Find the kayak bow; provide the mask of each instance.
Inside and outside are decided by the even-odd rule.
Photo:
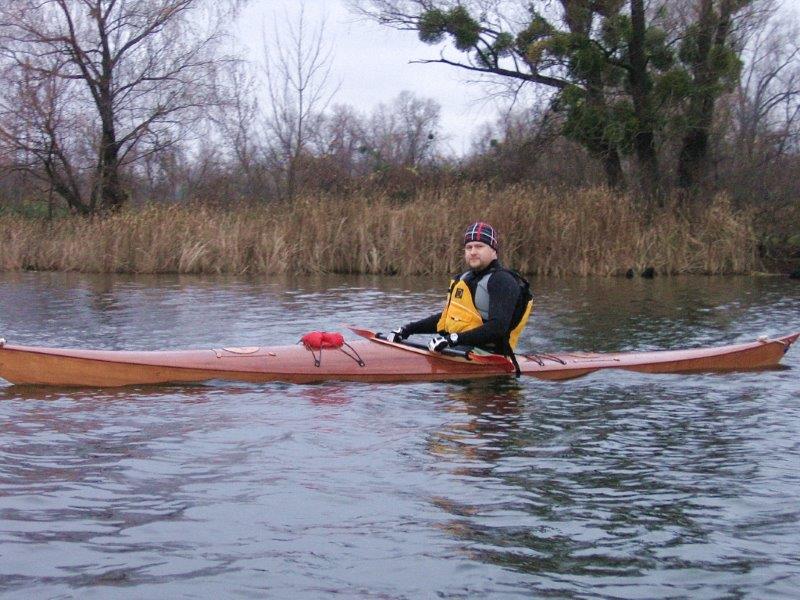
[[[443,354],[430,352],[421,345],[389,342],[368,329],[352,327],[353,332],[366,339],[349,343],[359,359],[340,349],[323,350],[318,365],[310,350],[300,345],[172,351],[117,351],[66,349],[9,345],[0,339],[0,376],[14,384],[105,387],[110,386],[202,382],[212,380],[257,382],[280,381],[304,383],[331,380],[368,381],[411,381],[461,379],[507,375],[514,369],[506,357],[459,352]],[[754,342],[711,348],[646,352],[608,353],[519,354],[518,359],[522,374],[549,380],[569,379],[602,369],[614,368],[649,373],[740,370],[775,367],[800,332],[774,339],[761,338]]]

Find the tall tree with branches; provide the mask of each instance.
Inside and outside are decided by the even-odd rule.
[[[635,159],[638,189],[651,198],[663,187],[658,148],[669,131],[681,140],[678,172],[680,184],[691,185],[707,154],[708,135],[717,101],[737,77],[739,64],[732,41],[731,24],[738,13],[754,0],[688,0],[684,3],[698,13],[679,27],[668,28],[670,5],[650,6],[643,0],[535,0],[531,2],[499,0],[352,0],[356,9],[391,27],[416,31],[422,42],[439,45],[441,52],[438,58],[417,61],[439,63],[524,84],[546,86],[552,90],[553,106],[563,114],[563,134],[579,142],[604,163],[608,183],[617,188],[623,184],[622,157],[632,155]]]
[[[207,76],[222,59],[220,49],[225,27],[242,0],[215,1],[209,0],[14,0],[0,4],[0,58],[8,84],[0,93],[0,140],[8,150],[33,159],[56,192],[62,196],[73,211],[85,214],[122,207],[128,196],[123,173],[124,167],[151,153],[159,152],[175,143],[194,112],[208,104],[213,97],[208,87],[213,78]],[[79,146],[91,148],[93,156],[89,168],[84,168],[84,159],[69,148]],[[34,110],[19,103],[26,98],[38,102]],[[51,91],[63,90],[57,97]],[[74,126],[80,116],[81,127]]]
[[[321,130],[323,114],[329,105],[338,88],[331,75],[332,61],[332,45],[325,35],[325,18],[315,24],[310,23],[305,12],[305,8],[303,4],[294,20],[285,14],[282,21],[277,18],[273,21],[272,35],[263,34],[264,61],[263,65],[269,104],[266,110],[266,126],[268,137],[268,151],[273,164],[284,177],[277,187],[282,196],[293,199],[297,191],[300,166],[312,139]]]
[[[736,13],[749,4],[750,0],[697,0],[694,20],[686,29],[680,48],[680,56],[688,74],[687,98],[683,114],[685,128],[679,153],[677,170],[678,184],[681,188],[691,189],[703,180],[708,164],[709,140],[718,100],[725,92],[734,89],[739,79],[742,65],[738,49],[734,46],[732,32]]]

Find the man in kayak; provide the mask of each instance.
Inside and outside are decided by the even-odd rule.
[[[441,351],[447,347],[459,345],[475,347],[491,352],[506,355],[512,358],[517,341],[528,320],[533,304],[528,282],[517,273],[502,266],[498,260],[499,238],[494,228],[486,222],[475,222],[467,228],[464,235],[464,257],[469,270],[452,280],[444,310],[421,320],[409,323],[392,331],[387,337],[390,341],[401,341],[411,335],[428,333],[435,334],[427,346],[432,351]]]

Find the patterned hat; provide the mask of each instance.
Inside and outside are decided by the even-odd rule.
[[[499,246],[499,237],[493,227],[487,223],[483,222],[475,222],[466,229],[464,236],[464,244],[471,242],[482,242],[497,251]]]

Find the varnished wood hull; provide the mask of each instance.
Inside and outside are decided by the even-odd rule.
[[[281,381],[302,383],[335,380],[376,382],[381,381],[441,380],[486,377],[508,374],[512,369],[509,363],[481,364],[461,358],[444,356],[373,339],[353,341],[350,345],[363,362],[363,366],[341,349],[323,350],[320,363],[317,367],[312,352],[299,345],[286,346],[175,351],[113,351],[64,349],[8,345],[0,345],[0,377],[14,384],[97,387],[198,382],[217,380],[256,382]],[[648,373],[667,373],[755,369],[776,366],[790,346],[800,335],[796,333],[779,338],[721,347],[700,349],[607,354],[579,353],[528,355],[518,357],[523,374],[550,380],[570,379],[601,369],[615,368]]]

